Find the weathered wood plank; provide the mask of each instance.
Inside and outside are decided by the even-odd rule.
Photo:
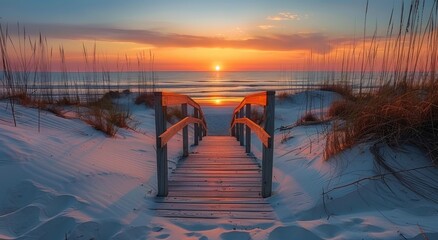
[[[204,152],[202,153],[194,152],[193,152],[190,154],[190,158],[197,159],[195,158],[200,158],[208,160],[209,159],[216,159],[220,158],[224,159],[231,158],[245,158],[252,159],[254,162],[254,158],[252,157],[236,153],[227,153],[229,154],[218,152],[212,152],[208,153]]]
[[[193,170],[199,170],[214,171],[219,169],[222,170],[242,170],[240,171],[249,170],[261,170],[260,166],[253,164],[245,164],[247,165],[239,164],[232,164],[234,165],[226,164],[204,164],[201,163],[197,164],[185,164],[180,166],[176,169],[180,170],[180,169],[184,170],[188,169]]]
[[[169,181],[183,181],[202,182],[261,182],[261,181],[260,177],[247,177],[235,178],[212,177],[208,178],[204,177],[181,176],[175,177],[171,175],[169,178]]]
[[[197,161],[194,160],[189,163],[178,163],[177,167],[192,167],[196,166],[203,167],[211,166],[222,167],[227,168],[229,166],[233,166],[237,167],[242,166],[251,167],[249,166],[259,167],[260,165],[251,161],[239,162],[235,161],[219,160],[220,161],[216,160],[207,161],[203,160]],[[227,167],[223,167],[226,166],[228,166]]]
[[[168,197],[173,197],[171,196],[180,197],[210,197],[208,198],[215,197],[221,197],[234,198],[232,197],[241,198],[260,198],[261,196],[261,192],[232,192],[212,191],[205,192],[203,191],[190,191],[192,192],[184,191],[169,191]]]
[[[199,192],[203,191],[224,192],[259,192],[262,190],[257,186],[234,186],[230,187],[222,186],[183,186],[169,185],[169,191],[199,191]]]
[[[217,219],[221,218],[238,219],[253,219],[274,220],[275,218],[275,214],[268,212],[241,212],[235,211],[231,212],[227,211],[214,211],[216,212],[208,211],[188,211],[166,210],[157,210],[157,214],[162,217],[185,218],[196,218]]]
[[[237,179],[237,180],[241,178],[253,178],[260,179],[260,174],[258,173],[252,174],[254,173],[241,174],[221,173],[216,174],[204,173],[196,174],[198,173],[172,173],[172,178],[185,177],[189,177],[206,178],[206,179],[213,178],[223,178],[221,179],[228,178]]]
[[[212,198],[202,198],[180,197],[157,197],[156,199],[155,197],[155,202],[160,203],[197,203],[201,204],[210,203],[212,204],[217,203],[223,204],[227,203],[236,204],[242,203],[249,204],[259,204],[266,203],[265,199],[259,198],[226,198],[220,197]]]
[[[261,182],[200,182],[180,181],[169,181],[169,186],[193,186],[197,187],[208,186],[227,187],[261,187]]]
[[[219,203],[221,204],[213,203],[157,203],[150,209],[157,210],[171,210],[194,211],[228,211],[251,212],[272,212],[272,207],[268,204],[261,204],[229,203]]]
[[[182,168],[178,168],[172,173],[181,174],[200,174],[198,175],[207,174],[218,176],[223,174],[226,175],[234,175],[236,174],[248,176],[256,176],[260,177],[261,170],[259,169],[246,169],[242,170],[228,169],[192,169]]]

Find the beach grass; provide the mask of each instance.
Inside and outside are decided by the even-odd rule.
[[[130,109],[118,106],[118,97],[121,93],[120,84],[120,73],[118,79],[111,79],[107,60],[103,54],[99,54],[95,43],[90,47],[83,44],[82,54],[84,67],[84,72],[77,77],[72,79],[71,69],[69,69],[66,55],[63,45],[59,46],[58,56],[41,32],[37,38],[33,38],[26,33],[26,28],[17,24],[17,34],[11,34],[8,26],[0,25],[0,56],[3,70],[0,76],[1,98],[8,99],[15,126],[17,126],[16,120],[15,103],[30,107],[38,108],[39,110],[50,111],[61,115],[62,108],[70,106],[77,106],[78,114],[85,121],[95,128],[105,133],[109,136],[114,136],[119,128],[129,128]],[[137,55],[138,78],[137,91],[139,95],[138,100],[143,101],[150,107],[152,103],[151,97],[156,88],[156,75],[154,71],[154,55],[150,50],[148,59],[144,51]],[[131,59],[125,54],[125,66],[117,61],[117,71],[131,70]],[[59,66],[60,72],[60,79],[54,80],[52,74],[53,66]],[[40,129],[40,120],[41,114],[38,114],[38,129]],[[123,93],[131,92],[125,89]],[[81,113],[79,109],[86,109]]]
[[[363,49],[362,57],[356,58],[350,56],[343,66],[349,66],[360,63],[361,67],[359,88],[355,92],[351,85],[330,84],[324,89],[340,93],[345,99],[333,103],[328,112],[328,116],[334,119],[332,129],[327,135],[327,142],[325,152],[325,158],[327,159],[350,147],[362,142],[370,141],[376,144],[383,143],[391,146],[414,145],[424,149],[434,164],[438,164],[438,86],[437,67],[438,31],[437,27],[438,13],[437,2],[436,0],[430,12],[424,11],[424,5],[427,1],[413,0],[410,6],[405,7],[410,10],[404,12],[405,6],[403,5],[398,26],[395,25],[392,14],[388,24],[387,38],[382,45],[377,45],[374,34],[372,38],[371,47]],[[378,85],[374,88],[365,88],[365,76],[370,75],[369,70],[373,70],[372,74],[378,74]],[[376,51],[383,52],[383,58],[379,59],[374,55]],[[356,51],[356,49],[348,49],[345,55]],[[373,69],[380,65],[379,73]],[[364,35],[364,46],[368,38]],[[393,32],[398,27],[399,31]]]

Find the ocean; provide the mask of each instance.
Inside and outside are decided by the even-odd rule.
[[[225,71],[211,72],[193,72],[159,71],[157,72],[72,72],[63,73],[59,72],[30,74],[27,85],[45,94],[48,88],[54,96],[61,95],[66,92],[71,92],[83,94],[89,91],[101,93],[109,91],[122,91],[128,89],[132,92],[157,91],[168,91],[187,95],[201,102],[212,103],[219,101],[223,103],[240,101],[245,95],[256,92],[271,90],[292,93],[311,88],[317,88],[326,82],[339,82],[344,78],[341,72],[271,71],[261,71],[229,72]],[[348,77],[350,85],[354,87],[358,84],[359,73],[349,73]],[[368,81],[364,86],[373,87],[374,77],[365,77]]]

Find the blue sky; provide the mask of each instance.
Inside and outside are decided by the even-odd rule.
[[[2,0],[0,11],[1,22],[39,25],[50,24],[62,25],[95,26],[126,29],[158,30],[165,32],[201,35],[233,35],[233,31],[237,29],[253,34],[260,34],[260,26],[265,26],[264,31],[278,33],[319,32],[330,35],[343,35],[354,34],[355,27],[358,31],[362,30],[366,0],[305,0],[270,1],[264,0],[250,0],[232,1],[228,0],[216,1],[210,1],[192,0],[188,1],[154,0],[130,0],[126,1],[116,0],[77,0],[73,1],[61,0]],[[373,23],[377,21],[381,24],[387,23],[391,9],[395,4],[398,10],[400,0],[370,0],[369,20]],[[279,21],[268,20],[270,17],[274,17],[281,13],[287,13],[298,18]]]

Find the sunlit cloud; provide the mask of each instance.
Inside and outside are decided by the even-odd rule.
[[[329,38],[323,34],[319,33],[289,34],[276,34],[261,36],[250,36],[244,39],[230,39],[220,36],[213,37],[171,33],[165,33],[148,30],[137,30],[102,27],[63,25],[39,25],[33,26],[27,28],[28,32],[31,30],[42,32],[45,37],[52,38],[78,40],[93,40],[115,42],[126,42],[151,45],[155,47],[168,48],[166,47],[193,48],[223,48],[250,49],[266,51],[279,51],[310,50],[320,53],[329,52],[332,48]]]
[[[274,16],[269,16],[268,15],[267,20],[275,21],[279,21],[296,20],[301,20],[300,16],[298,14],[294,14],[289,12],[281,12]]]
[[[272,25],[260,25],[257,27],[263,30],[268,30],[274,28],[274,26]]]

